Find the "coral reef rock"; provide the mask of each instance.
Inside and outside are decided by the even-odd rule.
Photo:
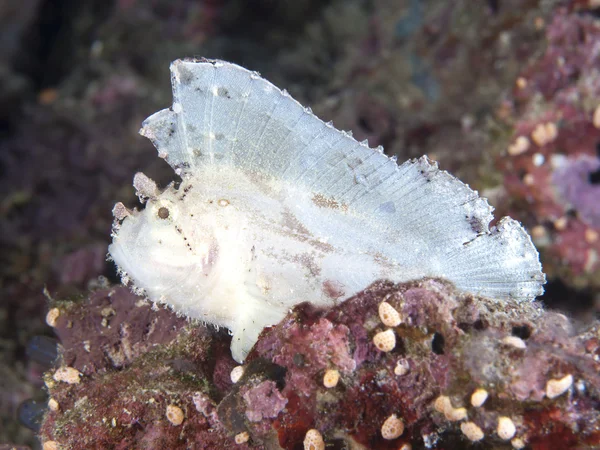
[[[53,307],[61,309],[55,327],[65,346],[61,366],[45,376],[51,399],[40,434],[43,441],[56,443],[62,448],[88,448],[92,444],[106,448],[207,448],[299,449],[305,445],[335,449],[468,448],[476,441],[481,448],[588,448],[600,445],[600,326],[596,323],[580,331],[563,315],[543,310],[538,303],[499,302],[459,292],[447,282],[432,279],[399,284],[381,281],[336,306],[320,309],[309,303],[298,304],[279,324],[263,331],[241,369],[229,355],[230,335],[199,324],[187,323],[165,310],[154,311],[124,288],[95,291],[87,302],[57,302]],[[99,339],[62,329],[76,329],[80,322],[100,331],[109,327],[114,335]],[[394,343],[381,351],[376,344],[378,333],[391,331]],[[77,371],[76,383],[54,375],[67,369]],[[335,373],[336,383],[326,381]]]

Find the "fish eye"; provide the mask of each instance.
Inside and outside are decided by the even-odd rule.
[[[158,217],[161,219],[167,219],[169,216],[169,209],[165,207],[160,207],[157,212]]]

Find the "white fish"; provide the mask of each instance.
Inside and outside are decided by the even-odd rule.
[[[181,314],[232,330],[232,355],[241,363],[264,327],[277,323],[297,303],[306,301],[329,306],[358,292],[379,278],[398,282],[434,276],[452,281],[460,290],[499,299],[531,300],[543,292],[544,278],[536,249],[520,223],[505,217],[490,229],[493,208],[472,190],[425,157],[398,166],[394,160],[325,122],[259,75],[229,62],[202,60],[177,60],[171,64],[174,106],[155,113],[144,122],[140,133],[149,138],[183,181],[179,186],[171,184],[161,191],[152,180],[139,172],[133,181],[145,209],[130,211],[119,202],[113,211],[116,218],[109,252],[124,279],[153,301],[168,305]]]

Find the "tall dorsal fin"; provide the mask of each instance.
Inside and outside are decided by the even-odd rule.
[[[159,152],[179,174],[184,176],[209,166],[233,165],[331,199],[366,220],[377,222],[382,230],[395,236],[398,243],[381,251],[394,259],[413,266],[424,257],[432,257],[428,275],[448,278],[463,290],[497,298],[512,297],[523,300],[532,299],[543,292],[544,277],[537,253],[527,233],[518,222],[507,218],[499,222],[498,228],[489,229],[493,208],[474,191],[425,157],[398,166],[394,160],[356,140],[349,133],[341,131],[322,121],[288,94],[253,72],[231,63],[208,60],[178,60],[172,63],[173,107],[154,114],[144,122],[141,133],[152,140]],[[417,251],[410,253],[411,244]]]

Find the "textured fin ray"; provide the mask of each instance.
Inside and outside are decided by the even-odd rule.
[[[455,283],[459,289],[495,298],[511,297],[516,299],[529,298],[542,293],[541,285],[545,282],[545,277],[541,271],[538,254],[534,247],[528,234],[518,222],[509,218],[504,218],[488,234],[484,234],[465,244],[462,249],[455,250],[448,255],[448,277],[461,281]]]
[[[179,125],[177,115],[171,109],[164,109],[150,116],[143,122],[140,134],[151,140],[158,150],[159,156],[165,158],[173,168],[177,169],[187,163],[188,157],[185,142],[182,142],[182,136],[179,130]]]
[[[521,225],[511,220],[502,220],[496,229],[489,229],[493,208],[473,190],[424,157],[406,162],[400,166],[380,152],[323,122],[287,94],[253,72],[233,64],[217,61],[177,61],[171,65],[174,102],[172,108],[155,114],[144,122],[142,133],[153,141],[160,153],[182,175],[208,165],[230,165],[277,179],[296,189],[322,196],[346,207],[347,214],[368,222],[382,232],[382,241],[390,244],[381,252],[395,261],[419,265],[419,254],[407,258],[406,254],[413,240],[421,255],[432,255],[431,271],[422,275],[447,277],[462,289],[501,298],[531,299],[541,293],[544,279],[536,250]]]

